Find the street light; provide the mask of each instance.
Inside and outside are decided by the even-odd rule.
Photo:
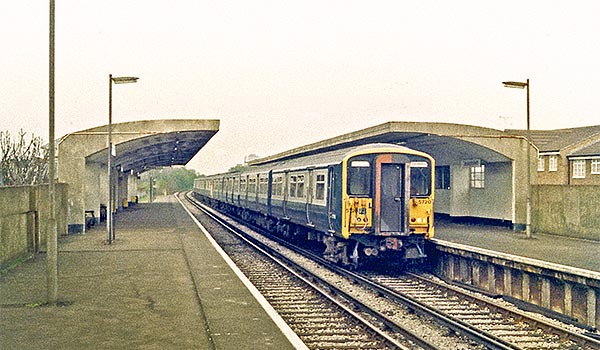
[[[526,237],[531,239],[531,209],[532,205],[531,192],[531,167],[530,144],[531,140],[530,119],[530,82],[528,78],[526,82],[521,82],[509,81],[503,82],[504,87],[513,88],[526,89],[527,117],[527,130],[526,134],[527,148],[527,197],[526,220]]]
[[[55,109],[55,0],[50,0],[49,5],[49,154],[48,175],[49,183],[48,187],[49,197],[49,227],[46,233],[47,241],[47,303],[50,305],[56,305],[58,300],[58,252],[57,248],[58,236],[56,216],[55,174]]]
[[[117,84],[136,83],[139,78],[135,77],[114,77],[109,73],[109,110],[108,133],[108,159],[107,163],[108,173],[108,194],[107,217],[107,228],[108,242],[110,245],[115,238],[113,223],[113,190],[112,167],[112,160],[114,150],[112,143],[112,83]]]

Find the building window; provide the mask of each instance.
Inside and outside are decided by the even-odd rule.
[[[485,186],[485,165],[481,164],[483,165],[471,167],[470,178],[470,182],[471,188],[484,188]]]
[[[591,173],[594,174],[600,174],[600,159],[592,159],[591,162]]]
[[[537,171],[539,172],[543,172],[545,169],[545,161],[544,156],[540,156],[542,155],[538,156],[538,160]]]
[[[586,161],[584,160],[574,160],[573,163],[573,178],[585,178],[586,174]]]
[[[551,155],[549,158],[549,171],[557,171],[558,169],[558,156],[556,155]]]
[[[446,190],[450,189],[450,167],[448,166],[437,166],[435,172],[435,188],[438,189],[442,189]]]

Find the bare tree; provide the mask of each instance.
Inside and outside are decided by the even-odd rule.
[[[48,181],[48,156],[47,147],[43,146],[41,138],[35,136],[27,137],[27,133],[21,130],[17,138],[13,140],[9,132],[4,132],[0,131],[0,186],[12,186],[38,184],[43,183]]]

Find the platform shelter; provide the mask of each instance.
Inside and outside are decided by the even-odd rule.
[[[184,119],[166,119],[162,120],[149,120],[112,124],[113,159],[114,199],[113,208],[119,209],[135,200],[138,179],[140,174],[153,168],[187,164],[198,152],[219,130],[220,120]],[[58,181],[68,184],[68,233],[80,233],[85,231],[86,221],[93,220],[98,221],[106,210],[109,196],[108,171],[108,125],[98,127],[72,133],[60,138],[58,145]]]
[[[393,143],[428,153],[436,159],[436,174],[435,213],[455,218],[491,221],[510,226],[517,230],[525,229],[528,185],[527,176],[527,152],[530,152],[530,169],[534,169],[538,149],[522,135],[494,129],[475,126],[445,123],[397,122],[388,122],[383,124],[339,136],[294,149],[268,157],[255,160],[249,164],[260,164],[345,147],[370,143]]]

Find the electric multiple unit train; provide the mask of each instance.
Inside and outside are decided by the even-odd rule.
[[[196,179],[194,185],[194,194],[198,199],[215,208],[229,213],[291,240],[302,240],[322,242],[323,258],[345,265],[357,267],[359,262],[378,259],[393,260],[405,263],[421,261],[425,257],[424,246],[425,240],[434,236],[433,212],[434,190],[434,159],[427,154],[401,146],[389,144],[369,144],[302,156],[295,158],[250,166],[248,170],[213,175]]]

